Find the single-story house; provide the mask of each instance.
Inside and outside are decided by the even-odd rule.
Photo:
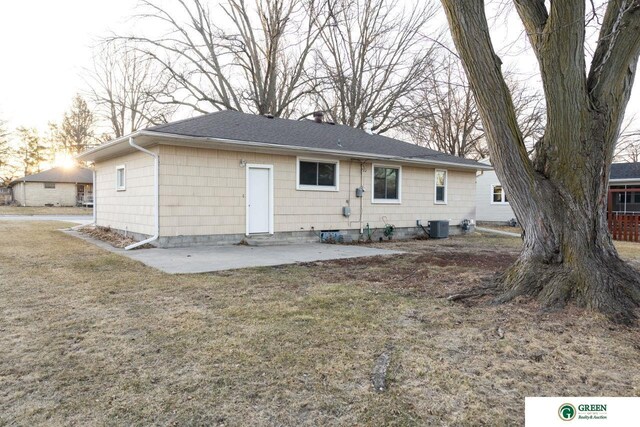
[[[640,214],[640,163],[615,163],[611,165],[609,188],[609,195],[608,212],[620,214]],[[508,197],[493,170],[479,172],[476,183],[476,219],[480,222],[505,223],[516,217],[510,206]]]
[[[104,144],[82,153],[78,159],[93,162],[96,176],[94,216],[97,226],[106,226],[162,247],[195,244],[235,243],[258,236],[262,238],[317,239],[323,231],[340,232],[354,236],[374,234],[378,239],[387,225],[394,225],[394,236],[421,233],[429,220],[448,220],[455,231],[463,220],[475,221],[475,179],[477,170],[489,170],[490,166],[452,156],[363,130],[326,122],[319,113],[314,120],[293,120],[229,111],[224,111],[148,128]]]
[[[93,192],[93,172],[90,168],[74,167],[70,168],[56,167],[45,171],[14,180],[8,185],[12,190],[12,196],[13,202],[21,206],[92,206],[93,202],[92,196]]]

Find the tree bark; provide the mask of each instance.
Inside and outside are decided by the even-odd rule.
[[[551,1],[549,11],[542,0],[514,0],[539,63],[546,99],[548,117],[544,137],[536,144],[533,161],[528,158],[510,94],[500,70],[501,63],[491,45],[483,1],[442,0],[453,37],[475,96],[486,131],[490,154],[497,174],[509,195],[511,204],[523,229],[523,249],[518,259],[499,279],[504,292],[496,301],[505,302],[519,295],[536,296],[547,308],[562,308],[569,302],[604,313],[615,322],[628,323],[635,321],[640,300],[640,274],[620,259],[608,232],[606,210],[609,171],[622,117],[628,101],[640,49],[640,2],[619,0],[609,3],[589,76],[585,73],[584,36],[585,3],[581,1]]]

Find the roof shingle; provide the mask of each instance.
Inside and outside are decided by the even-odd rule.
[[[310,120],[295,120],[279,118],[269,118],[265,116],[249,114],[233,111],[221,111],[193,118],[148,128],[147,131],[185,136],[211,138],[248,142],[266,143],[286,146],[328,150],[396,157],[421,159],[465,165],[476,165],[484,167],[475,161],[446,154],[413,144],[380,135],[366,133],[364,130],[342,125],[334,125],[326,122],[320,123]]]
[[[624,179],[640,179],[640,161],[635,163],[615,163],[611,165],[610,180]]]
[[[93,183],[93,173],[91,169],[78,167],[70,168],[56,167],[45,171],[14,180],[10,185],[25,181],[26,182],[43,182],[66,183]]]

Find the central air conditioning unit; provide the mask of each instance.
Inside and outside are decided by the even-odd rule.
[[[449,234],[449,220],[439,220],[435,221],[428,221],[429,233],[429,237],[432,238],[439,239],[444,238],[448,238]]]

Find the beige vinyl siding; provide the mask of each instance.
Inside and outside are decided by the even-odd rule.
[[[478,176],[476,184],[476,216],[478,221],[497,222],[506,222],[516,217],[509,203],[492,203],[493,198],[492,187],[495,185],[501,185],[496,175],[495,171],[485,171]]]
[[[162,145],[160,149],[160,223],[162,236],[233,234],[246,233],[246,170],[240,163],[273,165],[274,181],[274,232],[334,229],[359,229],[360,199],[355,197],[355,188],[360,186],[360,162],[340,160],[339,191],[320,191],[296,190],[296,156],[274,155]],[[475,171],[448,171],[447,205],[434,204],[435,169],[402,165],[402,204],[371,204],[372,163],[366,162],[362,180],[365,189],[362,226],[368,223],[375,228],[384,227],[384,219],[397,227],[414,227],[418,218],[424,222],[436,219],[450,220],[453,226],[463,219],[475,219]],[[342,214],[342,206],[349,206],[350,199],[351,217],[346,219]],[[333,159],[329,157],[304,155],[305,159]],[[127,176],[128,186],[133,180]],[[384,163],[392,166],[398,164]]]
[[[154,225],[154,214],[155,210],[154,197],[154,165],[152,156],[141,152],[137,152],[95,164],[96,174],[96,203],[97,225],[126,231],[151,235],[155,232]],[[126,189],[122,191],[116,191],[116,167],[124,164],[126,173]],[[157,147],[151,149],[157,150]]]
[[[70,183],[55,183],[55,188],[45,188],[45,183],[41,182],[20,182],[13,186],[13,197],[15,202],[22,206],[44,206],[50,204],[56,206],[75,206],[77,193],[76,184]]]

